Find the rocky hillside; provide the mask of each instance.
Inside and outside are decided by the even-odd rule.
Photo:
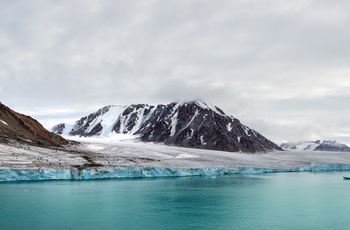
[[[281,144],[281,148],[285,149],[286,150],[299,150],[318,151],[329,151],[346,152],[350,152],[350,147],[344,144],[339,143],[335,141],[326,140],[322,141],[320,140],[316,140],[318,141],[313,141],[293,142],[289,142]]]
[[[106,106],[91,114],[80,119],[72,125],[66,124],[59,124],[53,127],[53,132],[59,134],[85,136],[107,136],[113,133],[120,133],[136,135],[143,141],[164,143],[168,145],[206,149],[227,151],[258,152],[272,150],[281,150],[281,148],[257,132],[242,124],[238,119],[226,114],[220,109],[214,106],[201,102],[193,101],[195,102],[177,103],[173,103],[166,105],[151,106],[145,104],[141,104],[125,106]]]
[[[16,112],[11,109],[0,102],[0,142],[7,143],[12,141],[16,141],[25,143],[33,145],[48,146],[55,146],[67,144],[69,142],[60,136],[50,132],[45,129],[39,122],[34,119],[30,117]]]

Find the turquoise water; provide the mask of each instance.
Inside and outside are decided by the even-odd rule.
[[[247,175],[233,175],[213,177],[195,177],[121,180],[74,181],[64,181],[13,183],[0,183],[0,229],[350,229],[350,182],[341,178],[347,173],[277,173],[275,174]]]

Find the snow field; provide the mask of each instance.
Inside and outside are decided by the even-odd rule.
[[[350,171],[350,153],[334,152],[288,151],[276,151],[265,153],[250,154],[237,152],[228,152],[166,146],[162,144],[146,143],[140,142],[131,135],[113,135],[105,138],[73,138],[81,144],[55,149],[48,149],[17,144],[9,145],[0,144],[0,181],[9,180],[63,179],[87,179],[133,177],[174,176],[207,175],[217,175],[231,173],[256,173],[298,171]]]

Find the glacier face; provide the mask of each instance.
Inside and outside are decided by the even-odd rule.
[[[320,172],[343,171],[350,171],[350,164],[325,164],[315,163],[306,166],[290,169],[280,169],[251,167],[224,167],[192,168],[177,168],[155,167],[104,167],[85,169],[80,170],[76,169],[0,169],[0,182],[11,181],[31,181],[54,180],[82,180],[105,179],[130,178],[143,178],[166,177],[195,176],[214,176],[230,174],[258,174],[267,173],[290,172]]]
[[[251,174],[285,172],[313,172],[336,171],[350,171],[350,153],[342,152],[302,151],[275,151],[262,154],[248,154],[237,152],[227,152],[186,148],[138,142],[131,140],[116,142],[112,137],[112,140],[96,140],[89,138],[79,138],[80,143],[60,149],[51,149],[29,146],[6,145],[0,144],[0,181],[25,181],[48,180],[82,180],[116,178],[170,177],[181,176],[208,176],[230,174]]]

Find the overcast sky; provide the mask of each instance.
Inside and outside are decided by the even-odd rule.
[[[201,100],[212,103],[250,127],[276,142],[302,140],[331,139],[350,144],[350,0],[293,0],[263,0],[169,0],[97,1],[15,0],[11,1],[0,1],[0,101],[17,111],[34,117],[48,128],[57,123],[76,120],[101,107],[111,104],[129,104],[134,103],[165,104],[178,100]]]

